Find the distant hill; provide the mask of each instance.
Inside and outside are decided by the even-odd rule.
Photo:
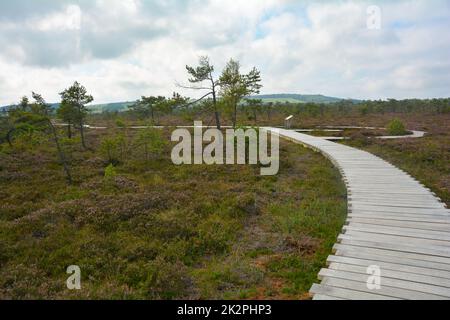
[[[133,102],[114,102],[116,103],[97,104],[89,105],[88,108],[92,113],[113,112],[120,112],[128,110],[129,106],[130,106],[135,103]],[[8,105],[10,106],[6,106],[0,107],[0,111],[7,111],[11,108],[16,106],[13,105]],[[56,109],[59,108],[59,103],[52,103],[50,105],[52,109]]]
[[[120,112],[127,111],[129,107],[135,103],[136,102],[131,102],[127,101],[129,102],[119,102],[103,104],[97,104],[88,106],[88,107],[93,113],[112,112]]]
[[[291,94],[269,94],[265,95],[259,95],[248,97],[254,99],[261,99],[265,103],[283,103],[287,102],[294,103],[335,103],[344,100],[351,100],[356,103],[360,102],[360,100],[350,99],[345,99],[320,95],[321,94],[313,95]],[[125,102],[118,102],[102,104],[95,104],[88,106],[92,113],[113,112],[122,112],[127,110],[134,102],[127,101]],[[6,111],[10,108],[15,106],[13,104],[8,106],[0,107],[0,111]],[[52,103],[51,106],[53,109],[57,109],[59,107],[59,103]]]
[[[309,103],[307,102],[316,103],[335,103],[344,100],[351,100],[354,102],[359,102],[359,100],[353,99],[346,99],[321,95],[320,94],[314,95],[290,94],[270,94],[266,95],[256,95],[249,98],[256,99],[260,99],[267,103],[271,102],[274,103],[280,102],[281,103],[285,102],[296,103]]]

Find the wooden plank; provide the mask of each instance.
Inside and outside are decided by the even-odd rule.
[[[362,199],[354,199],[349,197],[347,201],[353,205],[358,204],[367,205],[371,205],[387,207],[401,207],[414,209],[415,208],[420,208],[443,209],[447,209],[443,204],[436,201],[432,201],[428,200],[418,201],[404,200],[399,198],[395,199],[372,199],[368,198]]]
[[[371,191],[356,190],[351,191],[351,195],[357,196],[361,196],[374,195],[382,197],[386,196],[390,196],[394,197],[397,196],[414,197],[418,199],[434,199],[435,197],[430,193],[423,190],[416,191],[416,193],[408,194],[410,193],[394,192],[388,192],[384,190],[379,191],[375,193]]]
[[[382,181],[375,181],[365,180],[368,179],[372,179],[371,177],[367,177],[366,176],[364,180],[357,179],[353,179],[349,178],[346,176],[344,180],[354,188],[358,188],[359,186],[364,187],[371,187],[383,189],[387,187],[397,188],[412,189],[416,189],[421,188],[419,184],[415,182],[408,182],[404,181],[400,182],[397,180],[390,181],[386,180]]]
[[[379,205],[375,205],[356,203],[352,203],[348,206],[350,206],[352,210],[366,210],[378,212],[380,211],[382,212],[405,213],[409,213],[432,214],[436,214],[449,215],[449,211],[447,209],[417,208],[395,207],[387,205],[385,206],[381,204]]]
[[[395,235],[409,237],[428,239],[437,240],[450,241],[450,235],[448,232],[428,230],[424,229],[412,228],[406,228],[399,226],[394,227],[392,226],[385,226],[373,225],[361,224],[353,221],[350,225],[344,226],[344,230],[362,232],[374,233],[390,235]]]
[[[352,217],[348,219],[349,224],[351,222],[353,227],[356,225],[375,226],[373,225],[380,226],[398,227],[424,230],[428,230],[439,231],[450,232],[450,223],[427,222],[423,221],[415,221],[395,220],[379,218],[368,218]]]
[[[431,192],[425,189],[404,190],[392,189],[389,190],[385,189],[376,189],[369,187],[363,188],[361,187],[357,189],[353,188],[350,184],[346,184],[347,189],[347,193],[350,195],[357,194],[370,194],[368,193],[377,194],[384,194],[388,193],[392,195],[415,195],[419,197],[424,197],[431,196],[436,198],[436,196]]]
[[[328,295],[320,294],[315,294],[312,300],[347,300],[343,298],[333,297]]]
[[[382,272],[381,277],[381,287],[380,292],[384,287],[404,289],[413,292],[409,296],[403,297],[408,299],[413,296],[419,299],[433,298],[439,299],[450,298],[450,288],[448,288],[417,282],[391,278],[384,276]],[[370,275],[351,272],[327,269],[322,269],[319,273],[319,278],[335,278],[362,282],[365,286]]]
[[[357,246],[374,248],[390,250],[398,252],[417,253],[421,254],[438,256],[445,257],[450,257],[450,253],[446,250],[441,250],[434,247],[410,245],[401,244],[393,243],[388,241],[384,242],[380,241],[360,240],[362,239],[348,237],[348,238],[340,240],[342,244],[347,244]]]
[[[392,298],[412,300],[443,300],[447,298],[439,295],[427,293],[401,288],[387,286],[382,284],[381,289],[377,290],[371,290],[367,288],[367,281],[357,281],[335,277],[324,277],[321,284],[325,285],[340,288],[356,291],[375,294],[387,297],[384,299]]]
[[[378,255],[374,255],[359,253],[339,252],[343,255],[330,255],[327,259],[327,263],[341,263],[366,267],[373,265],[377,265],[381,268],[390,270],[429,275],[435,277],[449,279],[450,281],[450,271],[436,269],[436,264],[425,261],[401,258],[385,256],[381,257]]]
[[[375,217],[378,219],[383,219],[381,218],[390,219],[404,221],[436,221],[436,223],[444,223],[448,224],[450,221],[450,216],[446,215],[442,215],[432,214],[434,215],[426,214],[402,213],[382,212],[378,212],[359,210],[352,210],[348,213],[348,217],[359,217],[368,218]]]
[[[399,195],[387,196],[380,196],[376,194],[371,195],[357,196],[349,194],[347,198],[349,202],[357,201],[355,202],[376,202],[380,201],[391,202],[407,203],[415,204],[416,205],[420,205],[424,203],[436,203],[436,199],[420,199],[416,196],[403,196]],[[445,208],[443,203],[440,203],[441,206]]]
[[[376,233],[364,232],[348,230],[345,233],[338,236],[338,240],[345,239],[351,239],[378,242],[384,242],[404,247],[410,247],[408,246],[416,247],[433,249],[450,255],[450,242],[442,240],[434,240],[398,235],[391,235]]]
[[[432,195],[424,194],[417,194],[395,193],[397,194],[382,192],[372,192],[352,191],[348,196],[349,199],[353,199],[353,198],[357,199],[359,198],[370,197],[382,200],[387,198],[390,199],[390,198],[394,199],[398,198],[403,199],[411,199],[419,201],[422,200],[436,200],[437,198]]]
[[[416,273],[410,272],[412,270],[406,267],[403,271],[389,269],[382,266],[374,262],[373,266],[375,265],[380,267],[380,273],[382,278],[389,278],[414,282],[426,284],[430,284],[436,286],[443,287],[447,288],[447,291],[450,291],[450,279],[428,275],[427,273],[423,274]],[[343,263],[339,263],[333,262],[328,267],[328,269],[339,271],[343,271],[357,273],[362,274],[366,277],[368,276],[367,272],[367,268],[373,265],[362,266]],[[422,272],[427,271],[422,268]]]
[[[341,251],[348,255],[350,252],[361,253],[365,253],[370,254],[376,257],[380,257],[380,260],[386,257],[394,257],[407,260],[408,259],[413,259],[417,261],[420,261],[437,263],[436,268],[450,271],[450,258],[441,256],[418,253],[395,251],[388,249],[368,247],[369,246],[348,244],[337,243],[332,247],[335,252]],[[385,261],[390,261],[388,260],[382,260]]]
[[[365,292],[346,289],[344,288],[328,286],[320,284],[313,284],[312,289],[311,287],[310,293],[315,294],[315,295],[320,294],[339,298],[343,299],[360,300],[398,300],[398,299],[391,297],[380,295],[373,293],[369,293]]]

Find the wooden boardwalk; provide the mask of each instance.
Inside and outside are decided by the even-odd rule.
[[[313,299],[357,299],[362,300],[383,299],[450,299],[450,212],[435,194],[406,173],[376,156],[367,152],[308,135],[288,130],[273,128],[264,128],[285,138],[304,145],[322,153],[333,162],[340,171],[347,187],[348,195],[348,219],[327,261],[328,267],[321,270],[318,276],[322,283],[313,285],[310,291]],[[369,266],[377,266],[381,274],[380,289],[369,289],[367,283],[370,275],[367,270]]]

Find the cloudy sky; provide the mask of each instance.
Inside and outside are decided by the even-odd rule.
[[[208,55],[219,71],[230,57],[240,60],[244,70],[255,66],[261,70],[264,84],[263,93],[285,93],[322,94],[341,97],[364,98],[450,97],[450,0],[359,1],[225,0],[15,0],[0,2],[0,105],[15,102],[32,90],[42,93],[50,102],[58,101],[58,93],[76,80],[82,82],[95,97],[97,103],[134,100],[142,95],[169,95],[176,90],[193,97],[199,94],[178,89],[174,83],[187,81],[185,64],[194,64],[200,55]],[[380,11],[379,19],[371,5],[376,5]]]

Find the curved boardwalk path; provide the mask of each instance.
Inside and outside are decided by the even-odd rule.
[[[334,254],[327,258],[328,267],[319,272],[320,284],[314,284],[310,291],[314,299],[450,299],[450,212],[432,192],[406,173],[376,156],[367,152],[294,131],[274,128],[264,128],[283,137],[319,151],[332,161],[340,171],[346,184],[348,192],[348,216],[346,224],[333,249]],[[367,270],[369,266],[378,266],[381,273],[381,289],[368,289],[367,282],[370,275]]]

